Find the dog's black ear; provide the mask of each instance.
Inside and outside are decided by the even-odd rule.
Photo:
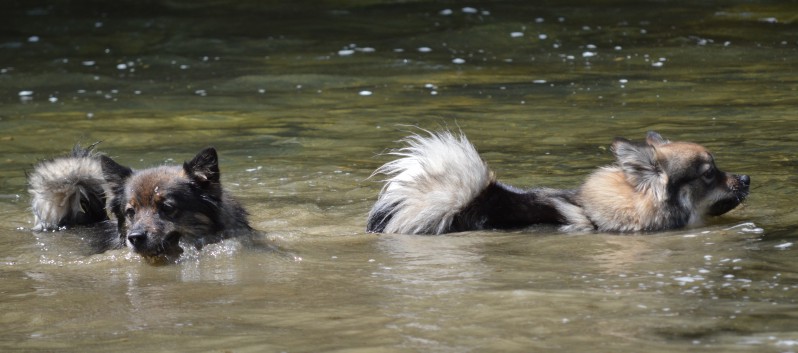
[[[109,157],[104,155],[100,155],[101,166],[105,179],[111,184],[115,186],[123,184],[126,179],[130,177],[133,172],[131,168],[123,166],[119,164]]]
[[[663,145],[669,143],[669,141],[661,136],[660,134],[655,131],[648,131],[646,139],[646,143],[653,146],[658,146]]]
[[[219,184],[220,180],[220,171],[218,165],[218,158],[216,150],[212,147],[209,147],[199,152],[191,161],[184,162],[183,168],[189,179],[205,189],[213,184]]]
[[[127,180],[133,173],[132,169],[119,164],[109,157],[104,155],[99,156],[104,177],[112,189],[112,194],[107,202],[107,206],[117,219],[117,226],[120,237],[124,237],[125,219],[122,206],[124,202],[124,187]]]
[[[615,156],[618,164],[624,173],[627,181],[638,191],[643,192],[652,192],[659,201],[663,201],[666,196],[667,177],[658,161],[655,147],[651,145],[646,145],[636,144],[622,138],[616,138],[613,143],[611,149]]]

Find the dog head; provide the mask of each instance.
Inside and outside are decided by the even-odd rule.
[[[715,164],[715,159],[707,149],[700,145],[688,142],[670,142],[655,132],[649,132],[644,144],[634,143],[621,138],[616,139],[612,146],[618,164],[624,172],[627,182],[638,190],[653,195],[654,202],[670,210],[672,214],[681,214],[686,219],[674,223],[682,225],[699,223],[705,216],[720,216],[736,207],[747,197],[751,178],[746,175],[740,175],[723,172]]]
[[[740,204],[749,193],[750,177],[746,175],[738,175],[724,172],[717,168],[712,154],[701,145],[687,142],[670,142],[655,132],[649,132],[644,143],[633,143],[625,139],[617,138],[612,145],[612,149],[628,183],[639,192],[649,193],[657,205],[672,210],[671,214],[683,214],[686,219],[674,223],[681,226],[699,222],[706,216],[716,216],[726,213]]]
[[[216,149],[207,148],[181,166],[163,166],[136,171],[119,165],[109,158],[102,159],[104,174],[114,187],[114,197],[110,204],[111,211],[117,216],[120,234],[128,246],[152,263],[174,262],[184,250],[179,246],[182,241],[200,248],[205,243],[219,241],[211,237],[217,236],[222,227],[220,215],[222,192]]]

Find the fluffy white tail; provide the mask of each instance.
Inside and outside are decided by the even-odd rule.
[[[82,149],[77,145],[71,155],[38,163],[28,176],[29,190],[32,198],[31,203],[32,209],[35,219],[33,230],[54,230],[62,226],[92,223],[107,219],[107,214],[105,210],[105,195],[110,195],[110,190],[104,178],[100,161],[91,155],[91,149]]]
[[[493,180],[492,174],[473,146],[462,133],[454,135],[451,131],[433,132],[427,131],[427,135],[412,135],[402,140],[407,146],[388,153],[400,158],[384,164],[371,175],[382,174],[389,176],[376,203],[369,214],[367,231],[372,232],[415,234],[440,234],[448,231],[455,216],[473,201]]]

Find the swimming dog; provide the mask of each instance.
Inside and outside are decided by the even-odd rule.
[[[388,177],[367,219],[367,232],[430,234],[486,229],[505,229],[520,228],[536,224],[556,224],[563,231],[640,232],[665,230],[700,225],[706,217],[722,215],[738,206],[749,193],[750,177],[723,172],[717,168],[712,154],[700,145],[688,142],[670,142],[655,132],[648,132],[645,142],[637,143],[617,137],[611,147],[616,163],[594,171],[577,189],[567,190],[547,188],[520,189],[500,183],[465,135],[443,131],[412,135],[403,140],[406,146],[389,153],[399,158],[380,166],[371,176],[382,174]]]
[[[206,148],[181,166],[167,165],[135,171],[119,164],[108,156],[93,152],[96,144],[87,148],[75,147],[69,155],[37,163],[28,177],[35,231],[56,230],[68,227],[116,221],[117,234],[109,238],[110,248],[127,246],[152,263],[174,262],[184,250],[180,244],[201,249],[204,245],[251,232],[245,209],[224,191],[221,184],[217,153],[214,148]]]

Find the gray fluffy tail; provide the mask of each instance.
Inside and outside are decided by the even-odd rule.
[[[85,149],[76,145],[69,156],[39,162],[28,176],[29,191],[32,197],[31,205],[35,220],[33,230],[55,230],[61,227],[99,222],[108,219],[106,208],[106,195],[110,195],[111,190],[103,175],[102,167],[100,161],[93,152],[94,144]]]

